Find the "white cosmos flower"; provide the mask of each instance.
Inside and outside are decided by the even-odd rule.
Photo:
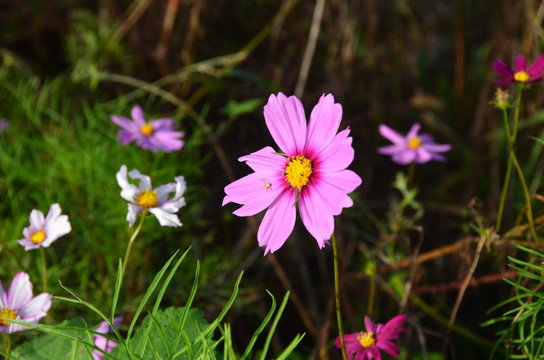
[[[136,220],[137,214],[146,210],[153,214],[158,220],[161,226],[167,226],[178,227],[182,225],[176,213],[186,204],[183,195],[186,189],[186,183],[183,176],[174,177],[175,183],[170,183],[153,188],[149,176],[141,174],[136,168],[128,173],[130,179],[139,180],[139,187],[129,182],[127,178],[127,165],[122,165],[116,176],[118,183],[121,188],[121,197],[128,201],[128,211],[126,220],[129,222],[129,226],[132,226]],[[171,199],[168,198],[170,193],[175,193]]]

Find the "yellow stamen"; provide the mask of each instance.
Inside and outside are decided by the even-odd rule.
[[[148,136],[152,135],[153,131],[154,131],[153,127],[150,123],[146,123],[140,128],[140,132],[145,136]]]
[[[408,140],[408,148],[414,150],[415,150],[419,148],[421,144],[421,139],[420,141],[419,137],[413,137]]]
[[[290,158],[288,163],[286,165],[286,169],[284,174],[288,183],[296,189],[300,189],[307,184],[312,173],[312,164],[311,160],[302,155],[298,155],[298,156]]]
[[[530,80],[530,76],[527,72],[523,71],[519,71],[514,74],[514,79],[518,82],[524,83]]]
[[[372,332],[361,332],[361,336],[358,339],[362,347],[363,346],[365,348],[369,348],[375,345],[374,333]]]
[[[14,319],[16,319],[17,313],[17,311],[11,310],[9,307],[5,306],[7,307],[3,307],[0,309],[0,325],[7,326],[10,324],[9,322],[1,318]]]
[[[42,243],[45,239],[45,233],[42,228],[40,230],[34,233],[31,237],[31,241],[36,244]]]
[[[157,207],[158,203],[158,199],[157,194],[155,190],[145,190],[138,195],[137,202],[139,205],[145,209],[156,207]]]

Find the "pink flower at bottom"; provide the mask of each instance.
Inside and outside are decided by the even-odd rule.
[[[131,113],[132,120],[127,118],[115,115],[111,115],[111,120],[122,128],[118,133],[119,141],[123,146],[135,140],[139,147],[150,150],[154,152],[161,150],[168,152],[176,151],[181,149],[184,143],[179,138],[183,137],[185,133],[174,130],[174,120],[169,118],[158,119],[146,122],[141,106],[134,106]]]
[[[97,334],[94,335],[94,345],[98,348],[104,352],[95,349],[91,352],[94,360],[102,360],[105,356],[103,352],[110,353],[117,344],[115,341],[110,340],[103,336],[98,334],[107,334],[110,329],[108,322],[104,321],[100,323],[99,327],[95,330]],[[122,321],[122,317],[115,317],[113,320],[113,324],[117,327]]]
[[[385,324],[375,324],[370,317],[365,316],[365,323],[366,331],[344,335],[347,355],[348,359],[352,359],[353,355],[355,360],[375,359],[382,360],[382,356],[381,351],[384,351],[394,357],[398,357],[400,350],[392,341],[402,336],[405,332],[404,322],[407,315],[400,315],[394,317]],[[337,337],[335,341],[336,347],[341,348],[341,344],[340,337]]]
[[[51,306],[51,295],[47,293],[43,293],[33,298],[32,284],[27,273],[19,272],[13,279],[7,292],[0,281],[0,333],[10,333],[30,329],[23,325],[12,323],[4,319],[9,319],[18,320],[36,324],[41,318],[45,317]]]
[[[288,98],[280,92],[277,96],[271,94],[264,108],[265,122],[281,153],[269,146],[238,159],[244,161],[254,172],[226,186],[223,205],[231,202],[243,205],[233,213],[238,216],[251,216],[267,209],[258,231],[257,238],[260,246],[266,246],[265,253],[276,251],[282,246],[291,233],[295,225],[297,204],[302,221],[306,228],[316,240],[320,248],[324,247],[334,231],[334,216],[339,215],[342,209],[353,206],[353,201],[347,194],[355,190],[363,182],[359,176],[346,168],[353,160],[354,154],[349,128],[337,133],[342,117],[342,106],[334,102],[334,98],[331,94],[321,97],[311,113],[309,123],[307,123],[303,107],[299,99],[294,96]]]

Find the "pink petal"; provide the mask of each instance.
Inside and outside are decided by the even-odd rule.
[[[303,107],[299,99],[294,96],[287,98],[281,92],[276,96],[270,95],[268,102],[264,107],[264,115],[266,124],[274,140],[282,151],[289,156],[295,156],[301,154],[304,148],[306,137],[306,121]]]
[[[354,155],[354,150],[352,146],[352,138],[348,137],[350,130],[348,128],[336,135],[327,147],[322,150],[315,158],[314,167],[320,171],[336,171],[344,169],[353,161]]]
[[[403,165],[409,164],[414,161],[416,157],[416,153],[415,151],[406,149],[404,152],[396,154],[392,156],[392,160],[397,163]]]
[[[29,220],[30,220],[30,225],[35,228],[34,229],[38,230],[42,228],[43,227],[44,219],[44,215],[41,211],[33,209],[31,212]]]
[[[406,151],[406,147],[404,144],[400,145],[395,144],[386,146],[377,149],[377,152],[384,155],[392,155],[400,153],[404,151]]]
[[[531,82],[539,80],[543,77],[544,73],[544,55],[540,55],[535,61],[530,67],[528,72],[531,77]]]
[[[319,248],[323,248],[328,240],[330,239],[334,230],[334,219],[332,214],[331,203],[327,202],[327,199],[323,198],[321,194],[312,187],[306,187],[301,190],[299,202],[299,210],[302,221],[306,228],[317,241]]]
[[[393,318],[386,323],[381,329],[377,336],[377,341],[391,340],[395,339],[402,335],[405,331],[404,322],[406,318],[406,315],[398,315]]]
[[[137,105],[132,108],[131,112],[131,116],[134,121],[138,127],[138,132],[140,128],[140,127],[144,125],[146,123],[142,108],[138,105]]]
[[[364,320],[366,332],[371,332],[375,333],[376,330],[375,325],[373,321],[369,316],[365,316]]]
[[[20,316],[21,320],[31,322],[37,322],[40,318],[44,317],[49,310],[51,306],[51,299],[52,295],[45,293],[41,293],[41,294],[33,298],[25,304],[23,308],[18,312],[18,316]]]
[[[262,149],[245,156],[239,158],[238,161],[245,161],[247,165],[251,167],[255,172],[262,171],[270,171],[272,170],[280,172],[284,172],[285,166],[287,159],[283,156],[276,154],[275,150],[271,147],[266,147]]]
[[[515,72],[526,71],[527,71],[528,67],[528,64],[524,56],[522,55],[518,55],[516,58],[514,67],[515,71]]]
[[[362,184],[362,180],[357,174],[350,170],[346,169],[341,171],[335,172],[320,173],[319,178],[320,182],[324,183],[323,182],[335,187],[341,189],[344,194],[349,193],[353,191]]]
[[[495,85],[500,86],[508,86],[515,82],[513,75],[511,75],[513,76],[505,79],[497,79],[492,81]]]
[[[177,138],[182,136],[182,132],[177,132],[171,131],[167,132],[163,131],[158,131],[148,138],[149,142],[155,147],[159,148],[166,152],[176,151],[182,149],[184,142]]]
[[[394,357],[398,357],[400,353],[398,346],[393,343],[389,341],[380,341],[382,342],[377,342],[376,346],[380,349],[386,352]]]
[[[432,159],[432,155],[422,147],[420,147],[416,150],[415,151],[415,162],[418,163],[425,163],[431,160]]]
[[[150,123],[155,131],[173,131],[174,129],[174,120],[170,118],[160,118],[162,119],[158,119],[150,121]]]
[[[228,201],[244,205],[233,213],[238,216],[252,216],[264,210],[281,194],[286,187],[286,183],[282,176],[275,172],[270,171],[266,172],[261,171],[250,174],[230,184],[225,188],[226,198],[228,197]]]
[[[307,133],[307,140],[304,151],[305,155],[311,158],[322,149],[328,146],[337,132],[342,118],[342,108],[340,104],[334,102],[334,98],[332,94],[326,95],[328,96],[322,95],[317,104],[313,109],[310,116],[310,120]]]
[[[381,124],[379,127],[379,131],[381,135],[389,140],[395,144],[400,143],[404,143],[405,141],[405,137],[400,134],[389,127],[387,125]]]
[[[414,123],[408,133],[405,140],[413,138],[418,136],[418,131],[419,133],[420,127],[421,127],[419,123]]]
[[[32,285],[27,274],[23,272],[19,272],[14,278],[11,283],[8,291],[7,300],[8,304],[11,309],[16,311],[20,310],[27,301],[32,298]]]
[[[274,252],[282,246],[291,233],[294,227],[296,218],[295,199],[295,193],[294,189],[286,188],[275,200],[270,206],[265,215],[259,227],[257,238],[260,246],[266,246],[265,255],[269,252]]]
[[[0,282],[0,308],[3,307],[8,306],[7,293],[1,281]]]
[[[140,125],[139,127],[133,120],[127,119],[127,118],[115,115],[111,115],[110,117],[112,121],[113,122],[119,126],[125,129],[127,132],[134,133],[134,132],[139,133],[140,129]]]
[[[507,78],[512,78],[513,80],[514,72],[505,62],[501,61],[503,60],[493,61],[493,66],[497,73],[501,76]]]

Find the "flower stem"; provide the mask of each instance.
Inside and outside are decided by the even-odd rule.
[[[515,108],[514,124],[512,132],[512,136],[509,135],[510,131],[510,125],[509,125],[507,109],[505,107],[503,110],[503,117],[505,129],[505,133],[507,134],[507,140],[508,144],[512,143],[512,147],[515,143],[517,134],[519,119],[519,115],[520,111],[523,88],[518,86],[518,91]],[[495,229],[497,231],[499,230],[501,225],[507,191],[509,183],[511,171],[511,166],[513,161],[512,156],[513,152],[509,152],[508,160],[506,170],[505,177],[500,200],[496,222]]]
[[[45,250],[44,248],[40,246],[40,250],[42,261],[42,268],[43,288],[43,292],[47,292],[47,267],[45,254]]]
[[[411,186],[413,181],[415,169],[415,165],[416,165],[415,161],[412,161],[409,165],[407,172],[406,188],[409,189]]]
[[[120,281],[122,285],[122,283],[126,269],[126,268],[133,243],[140,231],[142,227],[144,221],[147,214],[147,210],[144,210],[141,214],[140,220],[134,232],[129,240],[124,258],[122,265],[121,277]]]
[[[347,360],[346,349],[343,331],[341,311],[340,298],[339,274],[338,265],[338,257],[337,244],[335,234],[333,231],[332,236],[333,253],[334,261],[334,272],[335,290],[336,312],[337,316],[338,330],[341,344],[342,354],[343,360]]]
[[[531,199],[527,185],[522,171],[514,151],[514,135],[510,136],[510,131],[508,126],[506,126],[507,137],[509,145],[510,151],[510,156],[512,160],[515,169],[520,179],[526,202],[527,210],[527,218],[529,225],[532,238],[533,237],[534,241],[538,242],[538,237],[535,230],[532,212]]]
[[[10,334],[6,333],[2,333],[2,337],[4,350],[5,354],[9,355],[10,354],[11,346],[11,339]]]

